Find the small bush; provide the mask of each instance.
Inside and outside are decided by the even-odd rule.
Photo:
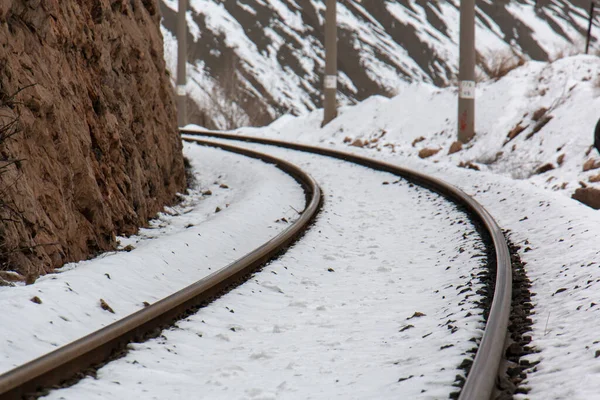
[[[485,57],[478,53],[477,58],[477,64],[489,78],[497,80],[507,75],[507,74],[520,66],[524,65],[526,61],[524,57],[512,50],[494,52]]]
[[[272,122],[274,118],[266,101],[260,98],[260,94],[255,90],[249,90],[246,85],[243,73],[239,67],[240,63],[239,57],[230,49],[224,55],[223,67],[215,72],[212,78],[208,78],[209,84],[197,85],[202,88],[203,93],[188,101],[188,122],[199,124],[210,129],[220,129],[229,130],[244,126],[262,126]]]
[[[573,41],[571,45],[563,47],[559,49],[553,54],[548,57],[548,61],[553,62],[564,58],[573,56],[581,54],[584,54],[585,50],[585,38],[577,39],[577,40]]]

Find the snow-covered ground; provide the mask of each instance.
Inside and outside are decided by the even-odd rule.
[[[483,82],[478,85],[475,108],[476,114],[475,139],[464,147],[462,151],[449,155],[450,145],[457,140],[457,92],[455,87],[439,88],[425,83],[404,85],[398,96],[391,99],[375,96],[355,106],[342,107],[339,111],[340,116],[321,130],[322,110],[300,117],[284,116],[266,128],[246,128],[236,131],[244,135],[270,136],[286,140],[323,144],[346,145],[348,150],[362,147],[379,156],[388,155],[397,160],[418,160],[419,151],[426,148],[440,151],[426,161],[454,167],[462,163],[472,163],[483,171],[523,181],[570,196],[582,180],[586,185],[600,187],[599,183],[590,182],[590,178],[599,174],[600,169],[583,171],[584,164],[591,159],[600,160],[596,151],[589,151],[594,139],[594,128],[600,116],[600,57],[581,55],[562,59],[552,63],[530,62],[516,69],[500,80]],[[525,128],[510,141],[508,135],[517,126]],[[551,164],[554,169],[541,173],[535,173],[546,164]]]
[[[213,149],[186,145],[185,152],[196,171],[196,188],[187,195],[179,206],[168,209],[146,229],[142,229],[137,236],[120,239],[122,247],[131,251],[110,252],[92,260],[66,265],[59,271],[39,278],[34,285],[11,287],[0,287],[0,329],[3,340],[0,344],[0,373],[40,356],[143,308],[145,303],[153,303],[187,286],[244,255],[268,240],[286,227],[286,223],[274,222],[283,218],[291,222],[304,206],[304,193],[295,180],[272,166],[240,156]],[[114,313],[101,308],[101,299],[111,308]]]
[[[532,344],[538,352],[525,358],[540,363],[530,371],[523,385],[531,391],[516,398],[545,399],[600,399],[600,371],[597,364],[600,274],[600,250],[595,242],[600,234],[600,214],[569,197],[580,180],[594,186],[588,179],[598,172],[581,170],[585,161],[599,158],[595,150],[588,153],[599,104],[596,78],[600,64],[596,57],[576,56],[549,64],[529,63],[499,81],[480,85],[477,103],[477,136],[461,151],[448,156],[448,147],[454,140],[456,94],[452,88],[440,89],[425,85],[407,85],[402,94],[393,99],[373,98],[355,107],[342,108],[339,117],[326,127],[320,129],[321,111],[302,117],[286,117],[263,129],[240,129],[240,134],[275,137],[346,149],[414,168],[446,180],[470,194],[486,207],[521,249],[520,254],[532,284],[534,306]],[[137,377],[147,371],[183,386],[194,379],[193,387],[215,395],[227,393],[233,398],[325,398],[332,393],[354,398],[386,397],[445,398],[427,380],[424,393],[402,392],[404,379],[428,363],[429,352],[412,353],[410,341],[387,342],[401,361],[390,374],[388,353],[381,359],[380,348],[363,339],[357,349],[339,339],[369,331],[356,313],[346,315],[347,321],[357,317],[355,324],[336,324],[333,315],[344,311],[338,297],[362,289],[376,298],[397,295],[393,290],[384,296],[381,286],[372,287],[363,281],[346,280],[334,297],[319,291],[297,292],[306,271],[296,274],[299,258],[276,262],[253,281],[179,326],[184,329],[166,332],[164,338],[139,346],[126,358],[100,372],[98,381],[88,379],[63,394],[76,398],[86,391],[122,398],[123,375],[132,374]],[[310,263],[325,279],[339,279],[348,261],[310,248],[319,262]],[[401,279],[403,292],[406,284],[444,290],[435,283],[439,277],[426,273]],[[531,114],[544,106],[553,118],[528,140],[527,135],[532,132]],[[366,209],[381,224],[402,212],[389,203],[387,211],[377,205]],[[319,380],[304,368],[295,377],[294,366],[301,366],[303,358],[323,367]],[[170,366],[180,363],[175,354],[192,355],[195,364],[182,363],[188,371],[175,374]],[[388,310],[397,330],[411,312],[402,308]],[[339,224],[337,218],[328,237],[348,236],[352,225]],[[202,334],[201,354],[188,348],[190,338],[189,330]],[[519,123],[530,126],[506,144],[507,133]],[[443,149],[437,154],[425,160],[418,157],[419,150],[426,147]],[[313,160],[316,175],[323,174],[325,180],[332,169]],[[336,328],[338,339],[330,340],[322,331],[330,328],[323,318]],[[349,379],[352,374],[367,376],[381,369],[382,373],[366,381]],[[555,169],[539,174],[533,173],[541,164],[552,162]],[[318,345],[311,351],[299,353],[313,335]],[[301,337],[295,335],[298,325],[313,318]],[[473,162],[481,171],[456,167],[461,162]],[[306,302],[307,307],[296,311],[288,305],[295,301]],[[449,349],[436,348],[434,358],[445,358]],[[201,380],[192,378],[198,367],[207,374]],[[358,383],[350,394],[338,385]],[[239,341],[240,336],[256,337],[251,345]],[[348,359],[340,354],[346,346],[353,349]],[[306,376],[316,379],[315,384],[301,384]],[[333,351],[316,350],[334,342]],[[200,357],[210,357],[211,372]],[[410,256],[400,253],[395,257],[406,262]],[[259,376],[276,375],[276,380],[255,378]],[[366,268],[371,265],[368,252],[364,256]],[[283,291],[265,289],[264,282]],[[355,194],[348,200],[362,203]],[[255,309],[269,310],[256,316]],[[251,294],[261,291],[261,297],[253,298]],[[365,389],[379,387],[375,394]],[[333,375],[345,377],[337,383]],[[330,264],[335,272],[325,273]],[[416,137],[425,139],[413,145]],[[344,367],[330,368],[336,362]],[[402,333],[416,333],[412,328]],[[227,357],[217,351],[225,349]],[[564,153],[561,164],[556,161]],[[459,280],[447,284],[460,285]]]
[[[374,97],[356,106],[341,108],[339,117],[324,128],[320,128],[322,112],[318,111],[302,117],[285,116],[265,129],[240,129],[239,134],[265,136],[336,147],[383,159],[435,175],[466,191],[487,208],[521,249],[520,253],[532,285],[534,306],[532,344],[540,352],[526,358],[541,363],[530,371],[524,384],[532,392],[519,398],[544,399],[583,399],[600,398],[598,358],[600,347],[597,337],[600,271],[600,249],[596,243],[600,232],[600,214],[570,198],[576,188],[584,186],[600,188],[596,177],[600,175],[600,169],[584,170],[584,164],[600,164],[598,152],[592,148],[594,127],[600,116],[600,58],[592,56],[575,56],[548,63],[529,62],[498,81],[482,83],[478,87],[476,105],[476,138],[459,152],[449,155],[449,147],[456,137],[456,90],[452,88],[441,89],[425,84],[407,84],[397,97],[390,99]],[[440,149],[437,154],[424,160],[417,155],[423,148]],[[507,136],[518,124],[526,129],[510,140]],[[456,167],[463,162],[477,166],[480,171]],[[538,169],[548,163],[554,168],[542,173]],[[549,116],[547,124],[539,123]]]
[[[436,336],[440,303],[406,303],[402,295],[420,292],[427,295],[466,283],[445,271],[435,274],[423,267],[400,276],[398,266],[431,257],[430,266],[438,269],[439,248],[421,249],[418,257],[388,236],[369,243],[370,232],[381,226],[381,235],[403,228],[402,216],[410,198],[397,193],[403,185],[380,185],[383,178],[356,178],[366,188],[391,192],[378,194],[369,206],[354,193],[326,192],[332,206],[344,202],[354,221],[345,226],[342,212],[333,208],[324,216],[325,228],[310,234],[292,250],[309,252],[314,275],[300,268],[301,258],[284,258],[257,275],[256,279],[182,323],[200,339],[199,349],[189,348],[190,332],[178,329],[165,333],[166,338],[135,346],[136,352],[99,372],[100,380],[86,380],[69,390],[52,393],[55,397],[178,398],[172,391],[146,393],[142,383],[128,392],[122,391],[124,373],[136,378],[186,385],[192,381],[195,389],[221,393],[227,387],[240,398],[326,398],[332,393],[351,398],[446,398],[441,393],[459,372],[457,368],[467,328],[458,330],[455,335]],[[265,129],[240,129],[240,134],[274,137],[341,148],[417,169],[441,178],[466,191],[487,208],[518,246],[532,284],[534,306],[532,344],[540,352],[526,357],[531,361],[540,361],[524,383],[531,393],[516,398],[547,399],[600,399],[599,339],[600,281],[600,214],[570,198],[576,186],[600,186],[593,181],[600,169],[583,171],[583,163],[600,159],[595,149],[588,153],[600,105],[599,83],[600,59],[592,56],[576,56],[549,63],[530,62],[498,81],[478,85],[476,138],[461,151],[448,156],[449,145],[455,140],[456,90],[423,84],[405,84],[396,98],[374,97],[358,105],[341,109],[339,117],[322,129],[320,110],[301,117],[284,117]],[[121,240],[135,247],[132,251],[106,254],[97,259],[66,266],[62,272],[41,278],[34,285],[0,288],[2,342],[1,368],[2,372],[132,312],[184,286],[245,253],[284,228],[280,217],[291,219],[303,203],[303,195],[295,182],[270,166],[215,150],[186,145],[186,152],[198,170],[198,187],[179,208],[170,209],[138,237]],[[336,184],[335,167],[299,160],[326,182]],[[346,252],[338,248],[320,250],[330,239],[351,244],[361,236],[366,241]],[[422,160],[417,154],[423,148],[441,149],[435,156]],[[352,291],[359,293],[362,303],[341,300]],[[431,209],[424,208],[425,218],[444,223]],[[509,141],[506,135],[520,124],[525,129]],[[425,233],[438,246],[443,246],[437,231]],[[412,393],[414,381],[421,381],[426,392]],[[253,334],[255,342],[239,343],[238,336]],[[461,162],[477,166],[481,171],[456,167]],[[425,313],[427,317],[407,320],[416,310]],[[385,297],[394,305],[380,315]],[[99,307],[101,298],[114,310],[114,314]],[[379,253],[382,248],[389,250],[388,265]],[[439,359],[457,365],[441,370]],[[316,344],[306,355],[300,348],[308,343]],[[315,371],[305,367],[305,362],[324,367]],[[539,168],[550,163],[554,168],[538,174]],[[356,257],[365,263],[349,263],[346,257]],[[283,346],[281,352],[273,351],[274,341]],[[181,339],[185,344],[174,347],[168,343]],[[181,363],[182,371],[174,374],[173,365]],[[457,323],[474,325],[469,319],[457,319]],[[189,356],[184,364],[173,354]],[[444,249],[445,258],[456,243]],[[466,263],[456,268],[478,268]],[[399,332],[408,323],[415,327]],[[197,378],[197,369],[208,375]],[[266,377],[276,375],[277,384]],[[454,304],[445,304],[451,314]],[[213,195],[202,195],[209,188]]]
[[[392,17],[385,22],[376,19],[376,5],[369,8],[359,1],[350,0],[340,10],[342,28],[355,33],[355,50],[375,85],[386,87],[398,95],[392,99],[373,97],[353,107],[341,108],[339,117],[324,128],[320,128],[322,113],[318,111],[300,117],[284,116],[266,129],[240,129],[239,134],[275,137],[314,144],[334,146],[384,159],[431,173],[456,185],[472,195],[488,209],[521,247],[521,254],[533,286],[535,308],[532,344],[540,352],[527,358],[540,362],[524,384],[532,391],[521,398],[544,399],[600,399],[598,320],[600,257],[596,239],[600,233],[599,213],[569,198],[581,186],[600,188],[600,169],[588,169],[589,165],[600,164],[598,153],[589,147],[593,141],[593,129],[600,116],[600,58],[592,56],[567,57],[552,63],[529,62],[498,81],[478,83],[476,110],[476,138],[459,152],[447,154],[456,136],[456,87],[441,88],[422,82],[408,84],[402,80],[427,81],[436,74],[450,84],[457,65],[457,1],[425,2],[403,1],[384,3]],[[539,50],[553,59],[560,55],[582,52],[588,2],[568,1],[478,2],[477,48],[489,66],[510,51],[539,59]],[[318,75],[323,63],[318,51],[298,52],[302,63],[310,62],[313,69],[302,76],[299,84],[286,83],[299,73],[268,57],[291,43],[306,41],[311,49],[315,42],[309,32],[287,41],[273,34],[282,31],[295,33],[298,25],[281,23],[296,18],[297,1],[279,0],[273,5],[276,24],[269,37],[274,45],[264,51],[247,52],[255,46],[243,30],[223,28],[240,23],[226,13],[232,8],[223,7],[220,14],[214,14],[206,29],[224,33],[232,48],[242,56],[249,68],[271,68],[268,77],[267,92],[284,93],[284,105],[295,112],[309,111],[320,104],[315,98],[320,82]],[[404,52],[413,42],[401,47],[390,35],[395,24],[414,27],[422,47],[432,55],[426,64],[414,65],[417,55]],[[346,74],[340,74],[341,100],[345,105],[359,89]],[[190,67],[198,82],[211,81],[201,63]],[[421,160],[417,153],[426,148],[440,151],[426,160]],[[165,47],[173,49],[175,44],[168,35]],[[481,171],[459,168],[457,165],[469,165]],[[320,0],[311,1],[312,6],[322,9]],[[248,13],[255,9],[237,1]],[[509,12],[501,16],[495,12],[503,7]],[[390,73],[390,65],[395,65],[400,73]],[[306,101],[306,93],[312,93],[312,103]],[[261,1],[256,2],[262,8],[272,7]]]
[[[160,338],[133,347],[126,357],[99,371],[96,378],[88,378],[72,388],[55,392],[48,399],[130,398],[134,392],[153,394],[159,398],[194,398],[197,392],[207,399],[299,399],[414,398],[424,394],[433,398],[444,398],[457,389],[453,385],[459,365],[473,344],[469,339],[481,336],[482,315],[476,304],[482,298],[474,293],[482,286],[474,276],[484,267],[483,246],[474,228],[452,203],[429,191],[400,180],[395,176],[323,157],[270,148],[268,153],[288,159],[309,172],[318,180],[325,193],[324,208],[314,225],[301,241],[248,282],[163,334]]]

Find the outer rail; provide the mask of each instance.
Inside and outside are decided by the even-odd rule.
[[[476,201],[461,190],[439,179],[405,168],[365,157],[331,149],[264,138],[242,136],[230,133],[226,133],[204,130],[180,129],[181,134],[194,135],[264,144],[308,152],[345,160],[371,168],[396,174],[453,199],[473,213],[490,235],[495,248],[497,268],[494,294],[486,326],[479,347],[467,378],[459,396],[459,400],[489,400],[492,394],[501,360],[508,328],[512,294],[512,277],[510,253],[502,231],[490,214]],[[185,141],[192,139],[184,136]]]
[[[320,188],[312,177],[291,163],[268,155],[228,145],[193,140],[199,144],[220,148],[229,151],[260,159],[273,164],[292,176],[302,185],[306,195],[306,206],[299,219],[282,232],[247,255],[176,293],[118,321],[41,357],[0,375],[0,399],[19,399],[42,388],[52,386],[71,378],[84,369],[107,360],[114,352],[133,340],[140,338],[173,321],[190,309],[208,301],[246,276],[277,255],[282,250],[299,238],[319,211],[322,197]]]

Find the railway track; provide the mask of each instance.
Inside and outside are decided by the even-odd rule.
[[[273,164],[294,178],[304,189],[306,200],[306,206],[299,218],[282,232],[255,250],[220,270],[200,280],[178,292],[104,328],[90,334],[41,357],[0,375],[0,399],[17,399],[35,397],[45,388],[56,387],[64,382],[75,381],[86,374],[81,372],[103,363],[119,354],[128,343],[155,336],[157,331],[180,319],[193,310],[205,304],[244,281],[251,274],[283,251],[301,236],[319,212],[322,194],[319,187],[313,178],[294,165],[284,160],[250,150],[222,144],[205,143],[207,146],[218,147],[224,150],[254,158]]]
[[[493,294],[485,329],[476,354],[458,398],[464,400],[489,399],[496,394],[496,383],[504,357],[510,315],[512,294],[512,278],[511,255],[503,232],[490,214],[472,198],[460,190],[440,180],[415,171],[365,157],[331,149],[258,137],[250,137],[204,130],[183,130],[184,140],[194,141],[198,136],[268,145],[317,154],[343,160],[381,171],[389,172],[448,197],[468,211],[488,234],[492,241],[496,258],[496,273]]]
[[[460,394],[460,399],[488,399],[492,394],[503,355],[511,302],[511,263],[509,251],[502,232],[488,212],[466,194],[439,180],[411,170],[359,156],[328,149],[258,138],[247,138],[213,132],[184,131],[184,139],[205,145],[216,146],[253,157],[258,157],[272,163],[289,172],[303,185],[307,194],[307,206],[301,217],[294,225],[264,246],[228,267],[228,272],[220,271],[200,281],[178,293],[106,328],[43,357],[0,376],[0,398],[18,398],[39,388],[54,385],[91,365],[102,363],[117,349],[133,339],[167,324],[188,310],[206,302],[236,282],[279,252],[297,238],[311,221],[319,207],[320,191],[314,180],[289,163],[266,156],[259,156],[250,150],[237,148],[221,143],[210,143],[195,136],[200,135],[223,139],[231,139],[278,146],[332,157],[396,175],[448,197],[470,213],[480,226],[487,231],[495,249],[496,274],[494,295],[489,312],[485,332],[465,383]],[[269,250],[263,248],[270,244]]]

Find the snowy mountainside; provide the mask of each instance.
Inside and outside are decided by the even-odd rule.
[[[580,55],[561,59],[550,63],[531,61],[513,70],[501,79],[479,83],[476,94],[476,133],[474,139],[457,152],[451,148],[457,139],[457,89],[453,87],[440,88],[428,83],[403,83],[402,94],[391,99],[375,96],[358,104],[341,108],[339,116],[321,129],[322,109],[297,117],[287,115],[280,118],[266,128],[245,128],[237,131],[242,134],[274,137],[286,140],[329,145],[344,146],[349,150],[358,149],[375,151],[378,157],[385,157],[418,170],[423,162],[439,164],[443,168],[465,167],[529,182],[533,185],[577,198],[596,208],[600,208],[600,154],[592,147],[595,125],[600,117],[600,57],[591,55]]]
[[[189,31],[188,40],[188,92],[195,109],[190,121],[214,128],[232,128],[243,125],[264,125],[283,113],[301,114],[321,107],[320,91],[324,66],[323,28],[325,5],[323,0],[190,0],[188,16]],[[445,87],[455,81],[458,61],[459,0],[384,0],[380,1],[338,0],[339,48],[339,99],[342,104],[351,104],[376,94],[388,96],[398,94],[403,82],[426,82]],[[480,78],[484,78],[497,63],[507,56],[544,61],[561,54],[583,52],[587,23],[589,2],[582,0],[564,0],[546,1],[520,0],[516,1],[477,1],[477,46]],[[176,52],[175,36],[177,0],[161,0],[166,56],[171,71],[175,72]]]

